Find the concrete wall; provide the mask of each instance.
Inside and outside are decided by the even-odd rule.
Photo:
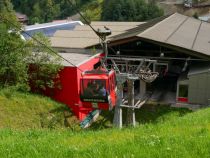
[[[189,91],[188,95],[189,103],[196,104],[202,104],[207,105],[208,103],[208,99],[210,99],[210,73],[208,72],[204,73],[202,73],[190,75],[188,76],[189,78]]]

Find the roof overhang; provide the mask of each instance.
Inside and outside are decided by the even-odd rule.
[[[180,52],[184,53],[188,55],[194,56],[200,58],[208,60],[210,60],[210,56],[207,55],[200,52],[199,52],[192,50],[188,49],[178,46],[167,43],[162,42],[149,39],[141,37],[139,37],[138,40],[140,40],[152,43],[164,47]]]
[[[202,21],[189,17],[176,13],[175,14],[154,20],[150,22],[145,23],[134,29],[128,31],[122,34],[115,36],[111,38],[108,44],[110,47],[137,41],[144,41],[162,46],[176,51],[182,53],[200,58],[210,60],[210,35],[209,37],[210,29],[210,24],[202,22]]]

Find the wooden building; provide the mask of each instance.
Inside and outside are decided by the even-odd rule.
[[[16,16],[18,20],[21,24],[26,25],[28,24],[28,19],[27,15],[20,13],[16,12]]]

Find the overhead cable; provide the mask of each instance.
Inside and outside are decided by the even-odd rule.
[[[55,51],[51,48],[45,44],[40,41],[36,38],[25,31],[15,24],[6,18],[2,16],[4,15],[0,15],[0,19],[2,19],[2,20],[7,22],[12,25],[12,26],[16,28],[20,31],[21,31],[27,35],[32,39],[49,50],[50,51],[65,61],[73,66],[78,68],[82,73],[84,71],[78,67],[67,59],[62,56]]]

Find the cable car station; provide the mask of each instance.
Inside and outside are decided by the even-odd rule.
[[[62,36],[52,37],[52,43],[57,50],[64,50],[67,52],[59,51],[64,55],[70,54],[73,56],[77,54],[90,56],[84,60],[78,59],[83,64],[78,64],[78,67],[73,67],[68,65],[64,65],[64,69],[60,72],[62,86],[62,90],[56,90],[54,98],[68,105],[82,122],[94,109],[103,110],[115,110],[114,124],[122,128],[122,108],[127,108],[130,113],[128,120],[135,126],[135,109],[139,108],[148,102],[166,103],[175,106],[186,106],[188,107],[195,106],[199,107],[208,104],[210,96],[209,94],[202,96],[207,89],[196,80],[199,75],[207,86],[209,82],[206,77],[209,71],[210,66],[209,62],[210,58],[209,50],[210,50],[209,38],[208,34],[210,29],[210,24],[176,13],[171,15],[158,18],[147,22],[139,23],[126,30],[119,32],[114,31],[112,35],[105,37],[110,34],[107,27],[104,30],[107,32],[103,34],[103,28],[98,31],[100,37],[96,37],[96,35],[85,32],[88,34],[74,34],[74,30],[64,36],[66,41],[76,40],[81,40],[82,47],[76,49],[72,46],[67,48],[62,44],[64,44]],[[80,31],[84,27],[88,26],[79,26]],[[62,31],[58,31],[60,35],[62,34]],[[94,51],[98,53],[90,54]],[[196,87],[199,91],[195,92]],[[61,46],[57,45],[61,42]],[[81,49],[85,50],[81,53]],[[75,30],[78,31],[77,26]],[[200,75],[204,73],[205,71],[205,75]],[[80,37],[85,36],[85,38]]]

